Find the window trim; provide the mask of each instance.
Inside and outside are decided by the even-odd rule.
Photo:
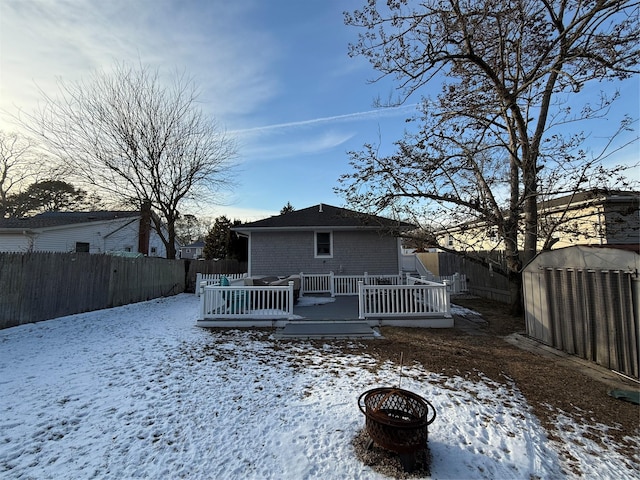
[[[321,230],[317,231],[314,231],[314,258],[333,258],[333,232],[325,230]],[[318,234],[329,234],[329,254],[318,254]]]

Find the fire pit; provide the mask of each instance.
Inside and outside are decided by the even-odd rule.
[[[427,400],[412,392],[398,388],[387,387],[373,389],[363,393],[358,400],[358,406],[366,418],[366,429],[372,441],[383,448],[399,454],[413,453],[426,449],[428,437],[428,426],[435,420],[436,414],[434,407]]]

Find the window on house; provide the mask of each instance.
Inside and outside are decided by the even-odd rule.
[[[75,248],[75,252],[78,253],[89,253],[90,251],[90,244],[85,242],[76,242]]]
[[[133,251],[132,250],[132,247],[128,246],[124,248],[124,251],[129,252]]]
[[[154,256],[157,254],[157,248],[155,247],[151,247],[150,249],[150,253],[153,257]]]
[[[332,236],[331,232],[316,232],[315,237],[315,257],[332,257]]]
[[[447,245],[450,247],[454,246],[454,239],[453,235],[448,235],[447,241]]]

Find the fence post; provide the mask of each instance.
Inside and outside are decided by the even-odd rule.
[[[201,291],[201,286],[200,286],[202,279],[202,273],[198,272],[197,274],[196,272],[196,278],[195,291],[197,295],[197,296],[201,296],[202,292]]]
[[[363,281],[358,281],[358,304],[359,314],[358,318],[360,319],[364,319],[365,318],[364,313],[364,300],[363,285]]]
[[[368,272],[364,272],[364,283],[365,285],[369,285],[370,284],[368,276]]]
[[[300,294],[299,292],[300,297],[304,296],[304,289],[305,283],[304,276],[303,272],[300,272]]]

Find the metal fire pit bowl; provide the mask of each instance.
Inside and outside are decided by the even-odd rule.
[[[432,404],[420,396],[412,392],[398,388],[388,387],[369,389],[358,398],[358,406],[366,418],[366,426],[367,432],[373,441],[381,447],[399,454],[416,452],[427,448],[428,426],[435,420],[436,412]]]

